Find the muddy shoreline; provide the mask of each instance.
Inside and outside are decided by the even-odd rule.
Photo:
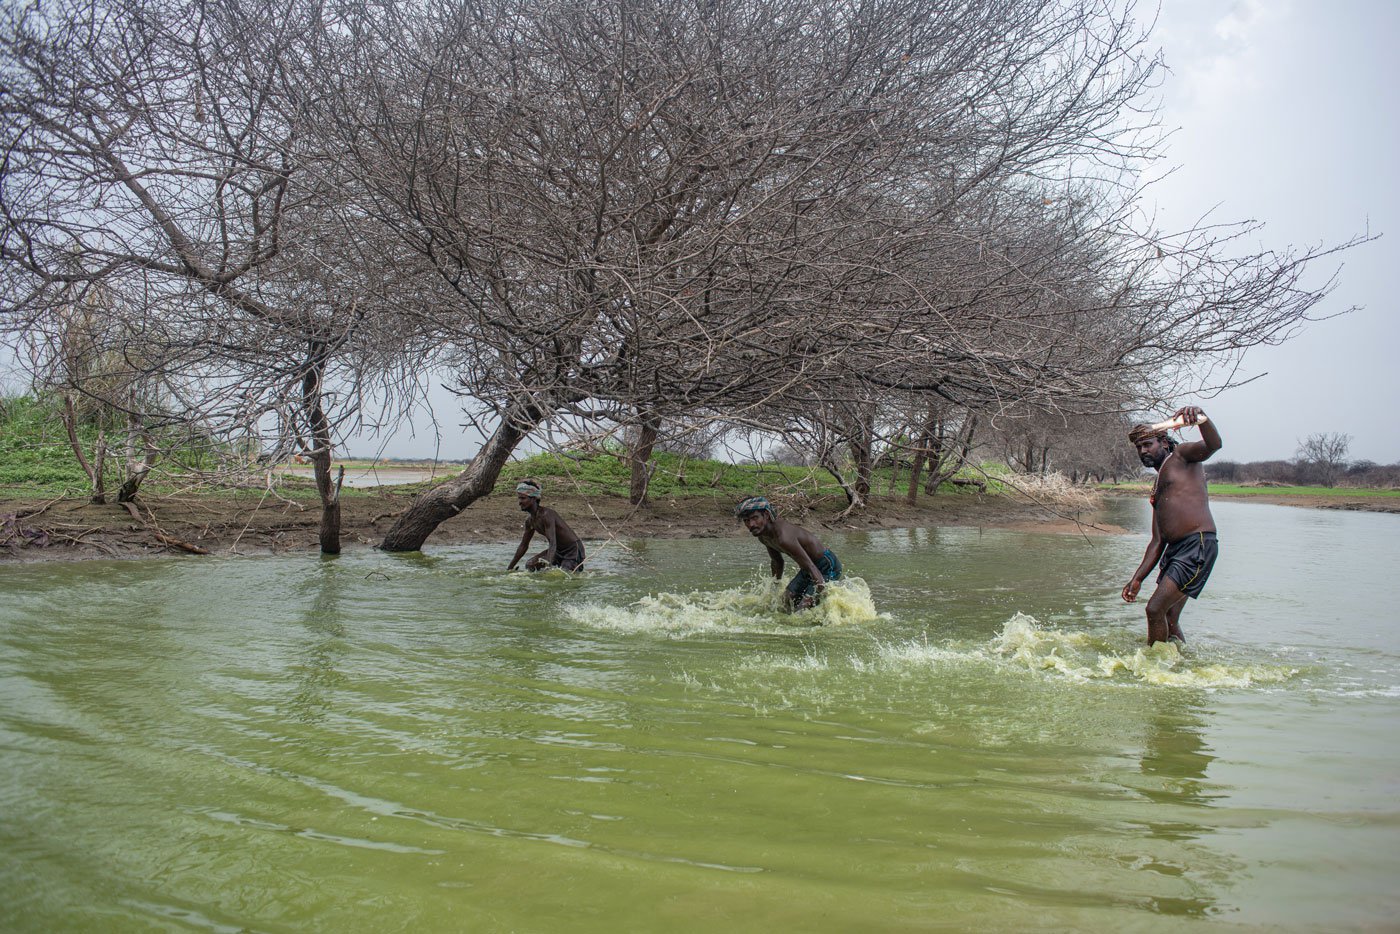
[[[93,505],[79,498],[44,501],[0,499],[0,563],[171,556],[271,554],[316,551],[320,512],[316,502],[292,501],[251,493],[145,497],[134,514],[120,505]],[[868,509],[843,517],[844,500],[834,497],[786,505],[784,515],[819,532],[955,525],[1093,535],[1124,531],[1098,522],[1098,510],[1081,502],[1070,504],[1037,503],[1000,496],[968,493],[923,498],[912,508],[900,498],[874,497]],[[587,542],[657,538],[709,538],[742,535],[728,500],[702,497],[656,500],[638,509],[619,496],[557,496],[547,500]],[[518,543],[523,521],[514,497],[498,493],[477,502],[438,528],[423,550],[464,543]],[[342,546],[345,552],[374,547],[413,497],[386,489],[342,499]]]
[[[238,555],[313,552],[318,548],[319,509],[315,501],[294,501],[259,492],[146,497],[133,512],[118,505],[93,505],[78,497],[53,500],[0,499],[0,563],[142,558],[154,556]],[[1144,492],[1123,489],[1072,502],[1034,502],[1021,498],[971,493],[923,497],[911,508],[902,498],[874,497],[868,509],[843,517],[844,501],[836,496],[786,504],[783,514],[819,532],[943,526],[966,526],[1083,535],[1122,534],[1126,530],[1102,521],[1102,505],[1113,498],[1145,496]],[[564,495],[547,500],[590,543],[615,539],[743,537],[727,499],[696,497],[657,500],[637,509],[621,497]],[[477,502],[438,528],[423,550],[464,543],[516,543],[523,523],[514,496],[498,493]],[[342,499],[342,547],[346,552],[375,547],[399,513],[409,505],[413,495],[382,488]],[[1400,514],[1400,498],[1261,495],[1215,496],[1216,500],[1326,509],[1375,511]]]

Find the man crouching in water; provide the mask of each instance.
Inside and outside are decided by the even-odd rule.
[[[542,490],[538,481],[524,480],[517,485],[516,492],[520,510],[528,513],[522,540],[507,570],[513,570],[524,555],[535,532],[544,534],[549,546],[526,563],[526,570],[536,571],[553,566],[572,572],[580,570],[586,558],[583,542],[554,510],[540,504]]]
[[[784,568],[784,552],[799,565],[799,571],[788,585],[784,595],[784,606],[788,611],[813,607],[820,601],[826,582],[841,579],[842,567],[838,558],[809,531],[777,517],[774,508],[765,497],[751,497],[738,504],[736,514],[753,536],[758,538],[769,551],[773,578],[780,581]]]
[[[1150,499],[1152,506],[1152,534],[1143,561],[1121,592],[1125,602],[1134,602],[1143,581],[1160,559],[1161,568],[1156,587],[1146,606],[1149,645],[1162,640],[1185,644],[1179,621],[1187,597],[1198,598],[1217,558],[1218,548],[1215,523],[1209,507],[1206,479],[1202,463],[1223,446],[1215,425],[1199,407],[1186,406],[1174,414],[1186,424],[1199,426],[1202,441],[1177,443],[1165,433],[1147,425],[1135,425],[1128,434],[1143,464],[1159,472]]]

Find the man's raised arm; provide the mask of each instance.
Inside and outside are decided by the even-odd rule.
[[[1185,425],[1195,425],[1201,432],[1201,441],[1183,442],[1177,445],[1176,450],[1177,455],[1188,462],[1203,462],[1223,447],[1223,443],[1214,420],[1205,418],[1205,412],[1198,406],[1185,406],[1178,410],[1174,417],[1181,418]]]

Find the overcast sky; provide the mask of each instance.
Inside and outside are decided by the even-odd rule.
[[[1152,194],[1165,227],[1186,226],[1208,210],[1220,222],[1253,218],[1267,223],[1260,240],[1266,248],[1337,243],[1368,230],[1385,235],[1344,254],[1339,284],[1317,313],[1339,312],[1355,304],[1365,308],[1339,318],[1307,324],[1297,338],[1281,346],[1255,349],[1246,356],[1245,375],[1265,374],[1252,383],[1197,402],[1216,418],[1226,445],[1221,458],[1243,461],[1292,457],[1299,438],[1318,431],[1352,434],[1351,459],[1400,462],[1400,320],[1393,297],[1400,244],[1400,189],[1395,178],[1400,160],[1400,68],[1394,46],[1400,35],[1400,4],[1389,0],[1240,0],[1164,0],[1153,39],[1162,49],[1171,72],[1162,90],[1164,124],[1177,129],[1169,142],[1168,161],[1178,168]]]

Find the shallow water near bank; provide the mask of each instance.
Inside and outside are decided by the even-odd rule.
[[[853,577],[825,608],[791,617],[779,612],[761,547],[747,538],[589,544],[595,569],[582,575],[504,573],[513,546],[458,546],[415,557],[373,553],[0,567],[0,927],[9,930],[735,930],[1114,929],[1387,927],[1400,907],[1393,881],[1400,873],[1400,654],[1394,647],[1400,517],[1218,502],[1222,556],[1204,596],[1183,617],[1189,648],[1145,647],[1142,613],[1116,596],[1146,546],[1144,504],[1122,500],[1111,517],[1134,535],[1083,537],[956,527],[823,535]]]

